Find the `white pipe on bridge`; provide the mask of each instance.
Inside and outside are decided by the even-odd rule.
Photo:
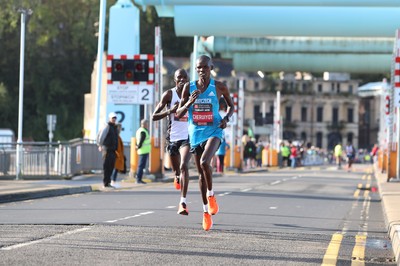
[[[400,8],[394,7],[387,8],[383,7],[371,8],[373,7],[341,7],[279,6],[267,7],[261,6],[255,7],[243,6],[239,7],[235,6],[174,6],[174,15],[175,31],[177,36],[226,36],[249,37],[272,36],[307,36],[356,37],[393,37],[396,29],[400,27]]]
[[[314,53],[235,53],[233,56],[233,65],[235,70],[247,72],[261,70],[267,72],[275,72],[280,71],[293,72],[297,71],[308,72],[334,72],[365,73],[389,73],[391,64],[392,54],[336,54]]]
[[[135,3],[146,6],[152,5],[153,6],[167,6],[190,5],[220,6],[295,6],[363,6],[386,7],[400,7],[400,2],[397,0],[302,0],[304,1],[296,0],[135,0]]]
[[[301,53],[306,52],[313,53],[375,53],[392,54],[394,43],[394,38],[352,38],[312,37],[277,37],[255,38],[218,37],[211,36],[206,39],[204,38],[200,38],[198,45],[204,52],[219,53],[227,54],[239,52],[262,52]]]

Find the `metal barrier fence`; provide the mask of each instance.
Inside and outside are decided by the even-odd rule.
[[[86,139],[77,139],[66,142],[59,142],[55,143],[43,142],[25,142],[21,144],[22,148],[21,161],[21,179],[48,178],[68,178],[79,174],[88,173],[92,173],[96,171],[102,171],[102,155],[94,141]],[[8,179],[16,177],[16,151],[17,143],[0,143],[0,179]],[[130,162],[130,145],[125,145],[124,149],[127,162]]]
[[[324,158],[324,157],[318,154],[305,154],[302,161],[302,165],[304,166],[308,166],[323,165],[325,163]]]

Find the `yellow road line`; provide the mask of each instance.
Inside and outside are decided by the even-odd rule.
[[[360,182],[357,187],[359,189],[361,189],[363,186]]]
[[[353,249],[352,256],[352,266],[364,266],[365,264],[365,252],[366,240],[367,236],[363,235],[357,235],[356,237],[356,241],[355,245]]]
[[[358,198],[360,193],[360,189],[358,189],[354,192],[353,196],[354,198]]]
[[[369,195],[370,191],[369,190],[365,190],[364,192],[364,196],[366,199]]]
[[[341,234],[333,234],[330,242],[323,259],[322,266],[329,266],[336,265],[340,247],[343,237],[343,235]]]
[[[363,175],[362,178],[362,180],[365,180],[366,179],[366,175]]]

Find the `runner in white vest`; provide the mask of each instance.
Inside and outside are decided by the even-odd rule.
[[[188,82],[188,77],[187,72],[183,69],[175,70],[174,79],[176,87],[170,89],[163,93],[160,103],[156,107],[151,120],[156,121],[168,117],[167,139],[166,149],[170,156],[173,170],[175,175],[174,182],[175,188],[181,191],[181,198],[178,211],[178,214],[185,215],[189,214],[186,201],[186,197],[188,188],[189,178],[188,164],[190,159],[190,154],[189,152],[190,148],[188,136],[188,118],[187,114],[180,118],[176,116],[176,111],[181,100],[181,96],[184,85]]]

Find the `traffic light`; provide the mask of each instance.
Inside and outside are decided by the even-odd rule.
[[[149,80],[149,60],[143,59],[112,59],[112,64],[111,81],[132,81],[145,82]]]

